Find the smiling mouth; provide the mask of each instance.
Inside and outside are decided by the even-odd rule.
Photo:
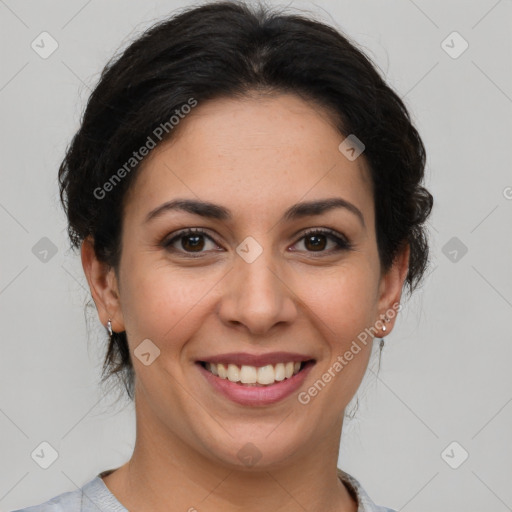
[[[315,364],[315,360],[311,359],[306,361],[298,362],[285,362],[257,367],[255,366],[217,363],[213,363],[202,361],[198,362],[203,368],[220,379],[228,380],[241,386],[266,387],[290,379],[302,371],[307,367]]]

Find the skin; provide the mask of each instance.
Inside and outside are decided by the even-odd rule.
[[[82,263],[102,324],[111,319],[114,332],[126,330],[131,354],[144,339],[151,339],[161,353],[148,367],[132,355],[136,376],[135,397],[137,432],[133,458],[103,480],[123,506],[133,511],[195,510],[204,511],[292,511],[315,510],[355,512],[358,507],[335,473],[344,411],[361,383],[371,355],[371,340],[306,406],[297,401],[297,392],[275,404],[262,407],[239,406],[212,389],[194,364],[201,356],[232,352],[266,353],[276,351],[301,352],[317,360],[299,391],[307,390],[350,346],[359,333],[372,326],[399,300],[408,268],[409,249],[406,245],[387,274],[382,272],[377,251],[374,208],[370,178],[363,155],[351,162],[337,149],[343,138],[324,111],[293,94],[260,97],[253,95],[243,99],[218,99],[198,105],[180,124],[173,139],[160,144],[145,160],[125,202],[121,259],[117,272],[96,259],[90,238],[82,244]],[[225,222],[182,212],[169,212],[146,223],[145,218],[151,210],[176,197],[207,200],[231,209],[234,220]],[[365,227],[351,211],[341,208],[290,222],[278,221],[285,210],[297,202],[341,196],[362,211]],[[186,237],[174,242],[174,254],[160,244],[164,239],[186,227],[203,228],[213,240],[204,237],[199,259],[187,257],[193,250]],[[326,237],[319,252],[303,235],[306,228],[330,228],[349,239],[354,249],[334,252],[335,242]],[[234,251],[247,236],[255,238],[264,252],[249,264]],[[236,454],[249,441],[257,447],[262,458],[252,467],[245,466]],[[379,330],[379,338],[392,332],[395,318],[391,318],[385,333]]]

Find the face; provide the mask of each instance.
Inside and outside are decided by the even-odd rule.
[[[144,412],[144,421],[161,429],[194,451],[218,463],[243,467],[247,455],[259,458],[259,466],[276,466],[307,455],[308,450],[318,450],[322,440],[339,438],[344,409],[357,390],[367,366],[371,350],[371,337],[363,344],[361,333],[373,326],[400,296],[405,266],[382,276],[376,241],[374,208],[370,178],[362,156],[351,162],[337,149],[343,138],[320,109],[291,94],[268,98],[224,99],[200,104],[181,123],[174,139],[158,146],[145,160],[127,198],[123,222],[121,259],[116,278],[111,271],[106,288],[93,291],[103,324],[112,317],[114,331],[126,330],[136,374],[136,407]],[[341,200],[329,208],[291,208],[295,205],[328,200]],[[190,203],[186,208],[171,207],[177,199],[212,204],[207,207]]]

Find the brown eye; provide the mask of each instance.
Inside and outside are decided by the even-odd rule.
[[[176,234],[171,238],[163,242],[162,246],[169,251],[186,255],[200,255],[208,252],[207,245],[209,241],[213,245],[212,250],[220,248],[211,237],[204,231],[200,229],[189,228]],[[303,242],[306,252],[313,253],[328,254],[339,251],[352,249],[352,244],[341,235],[338,235],[336,231],[325,229],[311,229],[303,235],[301,239],[296,243]],[[329,250],[329,242],[333,243],[333,247]]]
[[[181,245],[183,249],[193,251],[199,251],[205,246],[204,240],[202,235],[192,234],[190,235],[183,235],[179,238],[181,238]]]
[[[306,249],[315,251],[319,250],[323,250],[327,244],[326,237],[324,234],[314,234],[304,237],[305,243]]]
[[[329,253],[344,250],[349,250],[353,248],[349,241],[343,238],[333,231],[324,229],[312,229],[305,233],[301,239],[303,242],[307,252]],[[331,250],[325,250],[329,241],[334,244],[334,248]]]
[[[187,254],[195,253],[199,254],[203,253],[208,241],[212,242],[213,248],[218,247],[210,236],[206,234],[203,230],[190,228],[180,232],[168,240],[163,242],[162,246],[171,252],[175,252]]]

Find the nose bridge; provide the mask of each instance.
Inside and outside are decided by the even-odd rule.
[[[283,281],[279,274],[279,262],[274,256],[272,248],[263,248],[254,238],[248,237],[237,247],[237,257],[234,263],[234,267],[230,273],[227,292],[223,299],[220,310],[220,314],[223,321],[229,323],[243,324],[250,332],[262,334],[272,328],[276,323],[291,322],[297,313],[292,293]]]

